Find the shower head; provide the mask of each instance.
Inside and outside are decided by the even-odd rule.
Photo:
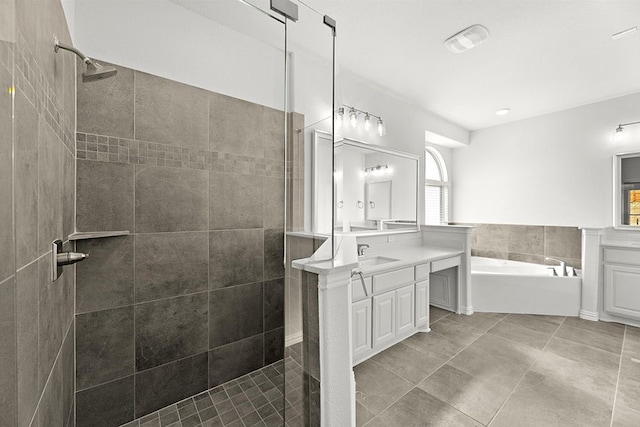
[[[117,71],[114,67],[102,65],[95,61],[89,62],[91,63],[86,63],[87,67],[85,72],[82,75],[82,82],[91,82],[111,77],[116,75]]]
[[[117,74],[117,70],[113,67],[109,66],[104,66],[86,56],[77,49],[71,46],[60,43],[58,39],[54,35],[54,50],[56,53],[61,49],[67,50],[73,52],[82,59],[86,66],[86,70],[82,75],[82,82],[92,82],[114,76]]]

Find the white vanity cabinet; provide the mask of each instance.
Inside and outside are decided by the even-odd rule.
[[[352,303],[352,335],[353,357],[355,358],[369,351],[372,347],[372,317],[371,313],[372,305],[372,301],[370,297],[359,301]]]
[[[640,320],[640,250],[616,248],[605,248],[603,256],[604,264],[604,310],[608,313],[628,318]]]
[[[360,277],[356,276],[352,279],[352,347],[354,365],[401,341],[419,331],[425,332],[429,330],[430,276],[432,263],[428,262],[374,274],[364,277],[366,295]],[[454,257],[453,261],[443,264],[435,264],[450,267],[450,262],[460,262],[460,257]],[[455,285],[452,280],[451,286]]]

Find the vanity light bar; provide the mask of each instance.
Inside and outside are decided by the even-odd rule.
[[[373,173],[387,173],[391,170],[389,170],[389,166],[385,164],[386,165],[380,165],[372,167],[366,168],[365,167],[365,172],[366,174]]]
[[[384,123],[381,117],[366,111],[361,110],[345,104],[337,110],[336,119],[339,126],[343,124],[345,120],[345,114],[348,114],[348,117],[351,127],[357,127],[360,115],[364,115],[364,130],[369,131],[372,126],[372,117],[377,119],[377,133],[381,136],[385,136],[385,130]]]

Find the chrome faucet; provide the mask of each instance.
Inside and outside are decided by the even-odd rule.
[[[567,276],[568,276],[566,265],[566,262],[550,257],[545,257],[545,260],[550,261],[555,261],[559,263],[559,265],[561,272],[560,276],[566,277]]]
[[[367,244],[357,244],[357,248],[358,256],[364,256],[365,254],[365,249],[369,248],[371,246]]]

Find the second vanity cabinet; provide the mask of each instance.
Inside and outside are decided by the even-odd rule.
[[[429,292],[430,274],[433,268],[432,263],[425,263],[371,275],[365,277],[366,296],[361,281],[356,275],[352,282],[352,345],[354,366],[381,351],[419,331],[429,331]],[[446,264],[434,264],[436,268],[449,268],[460,263],[460,257],[454,257]]]
[[[604,264],[604,310],[611,314],[628,318],[640,320],[640,250],[616,248],[605,248],[603,256]]]

